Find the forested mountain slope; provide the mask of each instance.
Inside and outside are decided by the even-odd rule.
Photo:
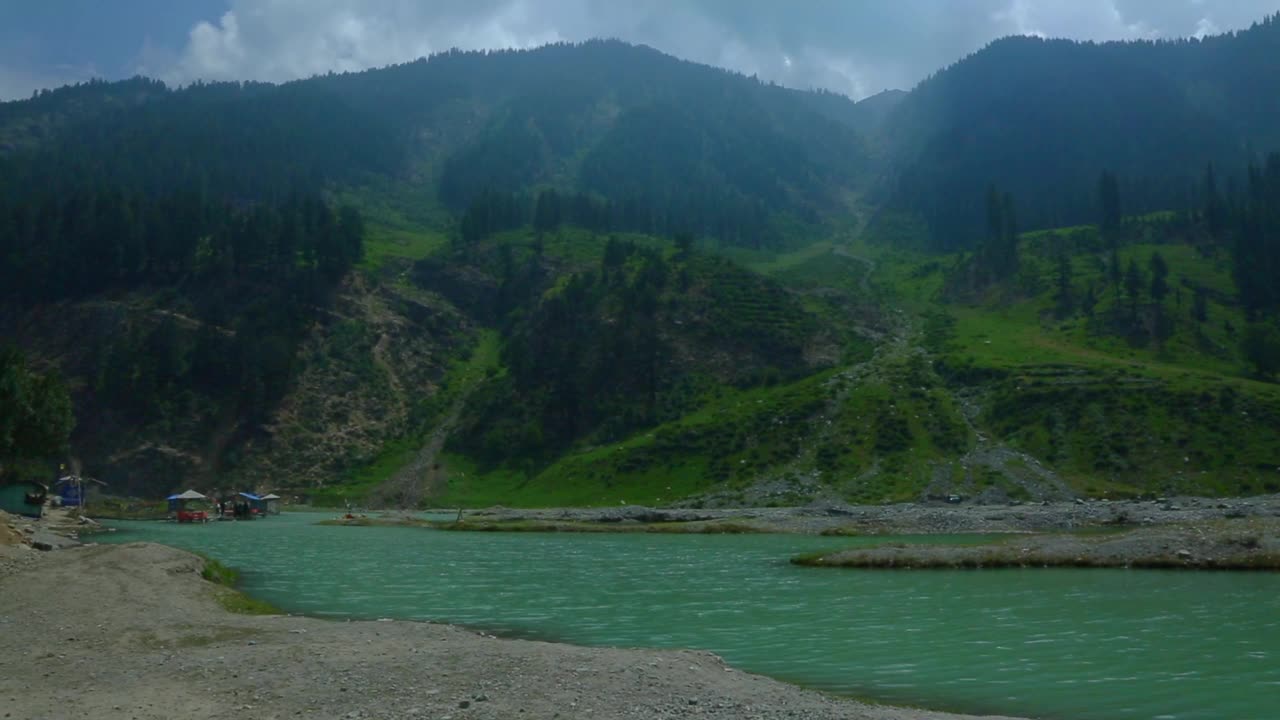
[[[856,104],[835,94],[792,91],[614,41],[520,51],[446,54],[389,68],[276,85],[223,83],[173,90],[146,79],[64,88],[0,108],[0,337],[21,347],[13,377],[64,377],[76,414],[68,448],[39,450],[51,462],[73,455],[118,492],[155,495],[184,485],[285,489],[321,502],[508,504],[663,502],[781,503],[826,498],[875,503],[957,493],[996,501],[1169,491],[1266,492],[1280,457],[1273,429],[1277,297],[1266,279],[1278,266],[1275,200],[1280,161],[1248,170],[1252,144],[1273,143],[1280,116],[1271,88],[1275,21],[1241,34],[1197,42],[1093,45],[1019,38],[1000,41],[906,93],[888,92]]]
[[[717,367],[711,384],[751,384],[813,366],[810,337],[831,336],[781,290],[711,256],[670,268],[656,234],[683,233],[733,246],[761,247],[795,242],[798,228],[820,229],[845,220],[867,169],[863,143],[845,123],[798,101],[800,93],[612,41],[506,53],[451,53],[383,70],[276,85],[256,83],[197,84],[177,91],[145,79],[64,88],[0,106],[0,321],[5,338],[28,349],[41,367],[57,367],[69,381],[78,419],[69,450],[121,492],[166,489],[180,482],[247,482],[305,486],[337,481],[376,458],[387,443],[409,442],[450,364],[477,344],[479,328],[525,310],[503,336],[506,358],[528,360],[511,374],[524,389],[555,382],[568,371],[549,360],[558,321],[543,293],[565,287],[571,297],[594,282],[594,260],[605,254],[623,264],[587,294],[595,298],[582,323],[627,324],[599,350],[593,332],[581,335],[614,399],[567,407],[559,396],[517,403],[549,441],[542,458],[607,426],[614,435],[691,405],[671,398],[668,350]],[[586,221],[591,233],[569,260],[489,240],[491,228],[462,222],[499,195],[527,210],[510,228],[536,224],[538,236]],[[410,261],[437,248],[437,265],[510,283],[511,261],[532,274],[498,311],[409,282]],[[620,279],[637,248],[632,241],[605,241],[617,230],[632,231],[656,266],[638,279]],[[722,295],[739,286],[766,320],[740,320]],[[655,316],[686,325],[675,350],[653,341]],[[642,347],[652,359],[650,377],[633,378],[631,353]],[[494,408],[463,413],[467,427],[499,412],[501,393],[489,392]],[[641,414],[605,423],[613,409],[635,406]],[[762,347],[760,363],[743,363],[737,352]],[[693,319],[710,313],[717,326],[708,329]],[[853,104],[832,96],[828,107]],[[453,235],[452,254],[439,242]]]
[[[418,134],[415,157],[437,178],[439,199],[459,213],[485,191],[516,192],[547,185],[563,190],[594,192],[620,205],[642,208],[652,216],[645,230],[684,231],[755,247],[785,243],[794,224],[813,228],[856,207],[852,201],[870,173],[864,144],[853,129],[802,101],[815,95],[762,84],[753,79],[673,59],[650,49],[613,42],[592,42],[577,46],[559,45],[528,51],[448,54],[388,69],[311,81]],[[828,102],[853,108],[845,97]]]
[[[859,116],[849,99],[790,90],[619,42],[599,41],[578,45],[555,45],[528,51],[451,52],[407,64],[354,74],[330,75],[281,85],[222,83],[171,90],[144,79],[67,88],[21,102],[0,104],[0,150],[9,156],[6,173],[15,187],[83,171],[115,184],[152,188],[182,180],[251,201],[299,185],[339,181],[359,185],[375,176],[411,186],[415,195],[436,199],[448,210],[460,214],[485,191],[526,192],[542,187],[594,193],[645,217],[646,231],[685,231],[755,248],[790,243],[797,228],[818,229],[858,208],[856,200],[871,174],[865,145],[846,118]]]
[[[894,110],[882,130],[883,141],[892,146],[894,183],[881,189],[889,207],[916,215],[929,227],[933,248],[971,247],[985,225],[980,192],[990,183],[1016,192],[1023,227],[1040,228],[1090,222],[1098,215],[1096,188],[1100,172],[1109,170],[1121,179],[1129,212],[1140,213],[1185,204],[1195,193],[1208,163],[1242,176],[1245,164],[1280,145],[1280,22],[1273,16],[1245,31],[1197,40],[1095,43],[1016,37],[999,40],[920,83]]]

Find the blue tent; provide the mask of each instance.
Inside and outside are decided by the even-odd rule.
[[[252,493],[245,492],[241,492],[237,494],[249,501],[249,506],[261,516],[266,514],[268,510],[268,501],[262,497]]]
[[[60,490],[61,504],[66,507],[73,507],[81,505],[83,488],[81,485],[65,484]]]
[[[60,488],[59,492],[61,504],[68,507],[83,506],[91,484],[106,485],[102,481],[73,474],[59,479],[56,484]]]

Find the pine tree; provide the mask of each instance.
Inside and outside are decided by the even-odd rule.
[[[1002,213],[1000,267],[1001,274],[1006,278],[1014,276],[1017,272],[1018,266],[1018,228],[1015,205],[1012,195],[1006,192],[1002,197],[1001,206]]]
[[[986,197],[987,221],[987,235],[977,254],[977,263],[980,273],[978,280],[979,285],[1006,280],[1016,275],[1018,268],[1018,232],[1015,203],[1011,194],[1001,193],[993,184],[988,186]]]
[[[1149,265],[1152,275],[1150,286],[1150,295],[1153,302],[1160,304],[1167,295],[1169,290],[1167,280],[1168,272],[1168,265],[1160,253],[1156,252],[1150,258]]]
[[[1249,324],[1242,340],[1242,350],[1246,358],[1253,366],[1258,376],[1269,379],[1280,373],[1280,331],[1274,324],[1268,323],[1256,322]]]
[[[1097,302],[1097,296],[1092,281],[1087,286],[1084,294],[1081,300],[1080,305],[1082,311],[1086,317],[1093,318]]]
[[[46,458],[63,451],[75,422],[69,393],[59,377],[53,372],[39,373],[29,368],[24,355],[14,347],[0,346],[0,472],[8,471],[14,461]]]
[[[1157,343],[1162,344],[1172,333],[1172,325],[1163,305],[1163,299],[1167,296],[1169,289],[1167,280],[1168,272],[1168,266],[1161,254],[1157,252],[1150,257],[1149,265],[1152,275],[1149,287],[1150,296],[1154,306],[1153,333]]]
[[[1072,283],[1072,267],[1070,257],[1064,248],[1060,248],[1056,260],[1056,278],[1055,307],[1056,313],[1059,318],[1069,317],[1075,311],[1075,301]]]
[[[553,230],[559,227],[562,221],[560,196],[554,189],[548,189],[539,193],[536,204],[534,218],[534,229],[539,233]]]
[[[1122,221],[1122,215],[1118,182],[1115,175],[1108,171],[1104,171],[1100,178],[1098,188],[1099,204],[1101,212],[1099,228],[1102,235],[1108,246],[1114,249],[1118,244],[1118,236]]]
[[[1127,268],[1124,281],[1126,294],[1130,304],[1131,316],[1136,319],[1137,311],[1137,306],[1140,300],[1140,294],[1145,283],[1143,277],[1142,273],[1135,260],[1131,259]]]
[[[1201,285],[1196,285],[1194,292],[1191,315],[1195,321],[1202,323],[1208,321],[1208,304],[1207,293],[1205,287]]]
[[[997,274],[998,256],[1004,229],[1003,212],[1000,195],[994,184],[990,184],[987,189],[986,200],[987,230],[985,240],[979,250],[979,260],[984,273],[989,276]],[[988,280],[995,279],[988,276]]]
[[[1219,241],[1226,226],[1226,209],[1223,199],[1218,190],[1213,165],[1209,164],[1206,170],[1203,182],[1203,215],[1206,227],[1214,241]]]

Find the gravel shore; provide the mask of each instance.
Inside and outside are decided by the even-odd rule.
[[[861,704],[735,670],[708,652],[597,648],[498,638],[446,625],[392,621],[339,622],[300,617],[236,615],[223,610],[215,595],[226,590],[201,579],[202,558],[157,544],[86,546],[50,553],[0,546],[0,702],[5,718],[40,720],[51,718],[426,718],[479,719],[548,718],[655,719],[672,718],[954,720],[962,716]]]
[[[1227,519],[1141,527],[1111,533],[1023,535],[983,545],[964,546],[895,544],[804,556],[792,559],[794,563],[807,566],[900,569],[927,568],[1064,567],[1115,567],[1223,570],[1280,570],[1280,518]]]
[[[860,718],[868,720],[953,720],[962,716],[863,704],[734,670],[708,652],[597,648],[498,638],[446,625],[392,621],[339,622],[300,617],[240,615],[226,612],[217,597],[229,591],[200,578],[204,560],[187,552],[152,544],[71,547],[57,552],[38,552],[32,544],[55,549],[69,544],[37,524],[0,515],[0,705],[6,718],[347,718],[600,718],[604,719],[723,718]],[[1232,547],[1275,550],[1280,496],[1216,500],[1187,498],[1118,502],[1078,502],[1000,506],[931,504],[860,507],[821,503],[809,507],[723,510],[623,508],[535,510],[490,509],[467,514],[472,521],[594,523],[622,529],[643,525],[735,523],[760,531],[845,534],[1037,532],[1123,525],[1145,527],[1124,553],[1143,548],[1189,552],[1192,559],[1213,557],[1217,546],[1190,544],[1209,527],[1254,528],[1215,536]],[[1078,553],[1070,543],[1090,540],[1029,535],[1009,542]]]
[[[1119,501],[1089,500],[991,505],[966,502],[951,505],[944,502],[862,506],[820,502],[803,507],[715,509],[622,507],[598,508],[523,509],[497,508],[465,512],[464,519],[471,523],[524,523],[524,530],[539,522],[571,531],[566,523],[588,523],[619,531],[660,529],[676,532],[681,525],[691,532],[709,532],[719,523],[737,530],[822,534],[941,534],[952,533],[1057,532],[1109,526],[1147,526],[1201,522],[1227,518],[1280,517],[1280,494],[1252,497],[1215,499],[1191,497],[1158,498]]]

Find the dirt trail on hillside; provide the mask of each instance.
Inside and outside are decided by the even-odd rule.
[[[872,259],[857,255],[842,247],[837,246],[833,250],[834,254],[859,262],[865,266],[865,273],[859,282],[859,288],[864,294],[869,295],[873,292],[871,284],[871,278],[876,269],[876,262]]]
[[[439,461],[439,457],[465,407],[467,397],[465,394],[453,403],[443,419],[438,423],[410,463],[396,472],[391,478],[378,488],[371,500],[373,506],[412,509],[420,507],[426,498],[437,496],[444,490],[445,472]]]
[[[1037,501],[1070,499],[1076,495],[1061,477],[1035,457],[994,438],[978,425],[982,410],[979,397],[972,393],[957,391],[942,385],[957,406],[974,444],[959,460],[966,473],[971,473],[973,468],[986,468],[998,473],[1024,490],[1028,498]],[[905,312],[897,308],[886,311],[885,315],[893,325],[888,341],[878,348],[873,361],[854,368],[845,376],[855,378],[872,370],[872,363],[902,360],[913,354],[927,355],[920,339],[920,329]],[[863,291],[869,294],[876,267],[875,261],[838,247],[836,253],[865,264],[867,271],[859,283]],[[925,492],[930,495],[944,496],[953,492],[952,480],[940,475]]]
[[[219,589],[200,578],[201,558],[162,545],[140,544],[88,547],[40,555],[40,561],[0,578],[0,700],[7,718],[132,718],[138,720],[232,718],[417,718],[650,720],[668,718],[955,720],[961,716],[867,705],[730,669],[717,656],[704,652],[593,648],[496,638],[450,626],[396,621],[339,622],[297,617],[236,615],[225,612],[214,599]]]

